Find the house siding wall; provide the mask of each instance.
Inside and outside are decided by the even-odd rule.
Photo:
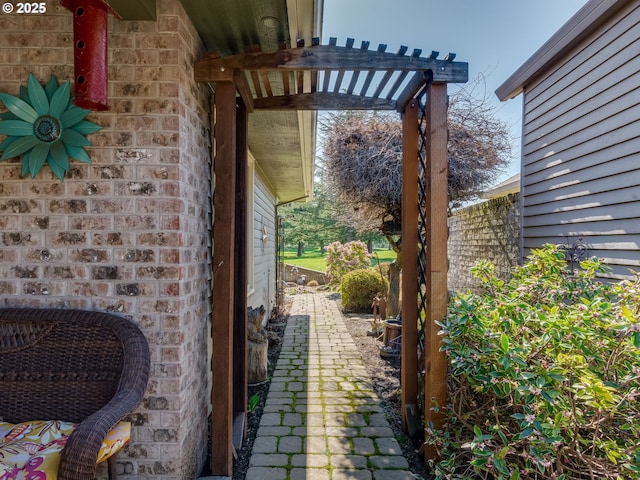
[[[210,206],[210,91],[193,81],[192,63],[205,52],[179,1],[157,0],[157,22],[128,22],[109,17],[109,111],[90,114],[89,119],[105,128],[89,137],[94,146],[87,148],[93,164],[71,161],[71,170],[62,184],[45,168],[34,178],[20,178],[19,160],[0,162],[0,306],[67,307],[115,312],[131,319],[143,329],[151,347],[152,373],[144,402],[131,417],[134,425],[131,442],[117,457],[118,478],[191,479],[197,476],[206,458],[207,437],[206,340],[209,336],[207,313],[207,217]],[[53,72],[60,81],[73,78],[72,13],[53,2],[47,2],[47,15],[0,15],[0,91],[16,95],[32,71],[43,84]]]
[[[562,244],[575,242],[580,236],[589,246],[589,255],[604,258],[612,269],[608,277],[616,279],[629,277],[629,268],[638,269],[640,263],[640,99],[640,3],[630,2],[626,7],[539,79],[526,86],[524,97],[523,140],[523,186],[522,193],[523,257],[531,249],[546,243]]]
[[[253,238],[254,252],[254,268],[253,291],[248,298],[248,305],[254,308],[264,305],[268,316],[274,306],[276,281],[276,239],[275,208],[276,198],[261,174],[259,168],[256,167],[254,181],[254,204],[253,208],[254,218],[251,234]],[[263,243],[263,227],[267,233],[267,240]]]
[[[519,215],[520,205],[518,193],[496,198],[455,211],[448,219],[449,230],[448,249],[449,260],[448,287],[450,291],[463,292],[469,290],[477,292],[480,284],[472,275],[470,271],[479,259],[491,261],[496,267],[496,272],[501,279],[508,280],[514,267],[518,265],[520,240],[519,236],[520,228]]]

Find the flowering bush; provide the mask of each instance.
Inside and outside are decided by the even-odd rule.
[[[533,252],[527,264],[515,270],[512,280],[506,283],[496,278],[493,265],[482,261],[472,270],[487,291],[483,295],[463,294],[452,299],[447,317],[442,323],[443,347],[450,361],[449,401],[444,430],[427,429],[427,442],[436,448],[442,457],[431,465],[437,479],[627,479],[640,479],[640,312],[640,278],[611,285],[596,281],[597,273],[604,270],[602,263],[595,259],[585,261],[573,276],[566,271],[563,253],[551,245]]]
[[[327,266],[327,273],[330,285],[338,285],[344,274],[351,271],[369,268],[371,261],[372,255],[368,252],[366,244],[361,241],[353,241],[343,244],[337,241],[330,244],[326,247],[327,254],[325,259]]]

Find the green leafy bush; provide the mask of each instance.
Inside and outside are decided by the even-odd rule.
[[[327,245],[326,250],[327,254],[325,259],[327,267],[326,271],[329,278],[329,284],[333,286],[339,285],[343,276],[347,273],[355,270],[369,268],[372,255],[368,252],[366,244],[361,241],[353,241],[343,244],[337,241]]]
[[[378,294],[387,292],[388,286],[388,281],[377,272],[371,269],[360,269],[345,274],[340,283],[340,291],[342,306],[347,311],[371,311],[372,299]]]
[[[463,294],[452,299],[447,317],[442,323],[443,347],[450,361],[449,399],[444,430],[434,430],[432,425],[428,426],[427,442],[441,454],[440,460],[431,462],[436,479],[636,479],[640,478],[640,299],[640,278],[612,285],[599,282],[596,274],[605,270],[602,263],[595,259],[582,262],[581,269],[571,276],[566,269],[563,253],[551,245],[533,252],[527,264],[515,270],[512,280],[506,284],[496,278],[493,265],[482,261],[472,270],[487,291],[483,295]]]

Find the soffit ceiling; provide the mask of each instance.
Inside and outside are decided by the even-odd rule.
[[[253,51],[269,52],[294,45],[298,39],[309,39],[319,35],[323,0],[180,0],[202,40],[209,54],[227,56]],[[256,111],[249,115],[249,148],[260,170],[279,201],[286,201],[306,196],[312,193],[316,112],[278,111]],[[124,20],[156,20],[156,0],[108,0],[111,6]]]
[[[180,0],[200,35],[208,52],[215,55],[226,56],[252,51],[275,51],[283,46],[290,46],[292,35],[298,38],[309,38],[320,33],[312,30],[317,23],[314,12],[320,0]],[[311,112],[279,111],[255,111],[249,115],[248,138],[249,148],[268,185],[275,193],[278,201],[286,201],[310,195],[312,191],[313,173],[313,160],[316,114]]]

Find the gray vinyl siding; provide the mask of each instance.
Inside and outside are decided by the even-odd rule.
[[[612,269],[611,278],[629,277],[629,269],[640,270],[640,2],[630,2],[629,6],[603,25],[562,60],[525,88],[523,126],[522,203],[523,257],[532,249],[547,243],[571,243],[581,237],[590,246],[589,254],[604,258]]]
[[[268,317],[274,305],[276,282],[276,248],[275,209],[276,199],[256,167],[254,180],[253,225],[250,233],[253,239],[254,264],[253,279],[253,289],[248,298],[248,305],[255,308],[264,304]],[[263,242],[263,227],[266,228],[267,236],[266,242]]]

